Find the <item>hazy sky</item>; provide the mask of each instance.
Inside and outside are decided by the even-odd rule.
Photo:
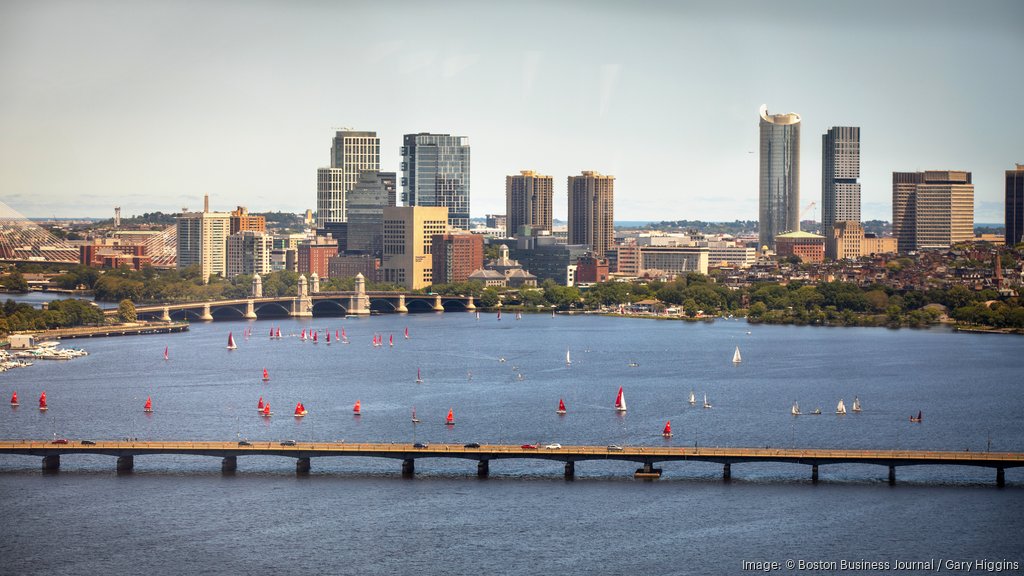
[[[1020,109],[1024,86],[1024,1],[902,2],[620,2],[367,1],[363,2],[0,0],[0,200],[28,216],[108,216],[117,204],[126,215],[201,207],[203,193],[210,193],[212,208],[297,211],[315,207],[316,168],[328,165],[331,136],[337,126],[376,131],[381,140],[383,170],[397,170],[402,134],[425,131],[468,136],[472,149],[472,216],[504,212],[504,176],[528,168],[556,177],[555,218],[566,216],[566,176],[590,169],[616,176],[616,220],[758,218],[758,107],[765,102],[770,112],[802,114],[801,205],[820,201],[821,135],[833,125],[861,126],[863,217],[891,220],[891,172],[955,168],[974,172],[977,222],[1003,222],[1003,171],[1024,160],[1024,123]]]

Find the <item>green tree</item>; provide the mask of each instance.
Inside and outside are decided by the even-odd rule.
[[[0,285],[2,285],[10,291],[23,293],[29,291],[29,286],[23,275],[16,270],[15,270],[0,278]]]
[[[118,312],[118,318],[121,323],[133,323],[137,321],[137,314],[136,309],[132,301],[128,299],[124,299],[119,303]]]

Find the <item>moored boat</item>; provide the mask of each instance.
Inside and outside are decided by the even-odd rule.
[[[836,410],[836,414],[839,415],[843,415],[847,414],[847,410],[844,403],[843,399],[840,399],[840,400],[837,405]]]

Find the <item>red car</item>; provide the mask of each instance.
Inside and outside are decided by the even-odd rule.
[[[59,438],[52,440],[51,444],[68,444],[69,442],[67,439],[63,438]]]
[[[536,444],[524,444],[520,447],[523,449],[538,449],[538,445]]]

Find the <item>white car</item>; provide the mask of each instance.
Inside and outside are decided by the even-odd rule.
[[[546,444],[545,449],[550,449],[554,450],[556,449],[560,449],[563,447],[559,444],[557,443],[553,443],[548,445],[547,446]]]

